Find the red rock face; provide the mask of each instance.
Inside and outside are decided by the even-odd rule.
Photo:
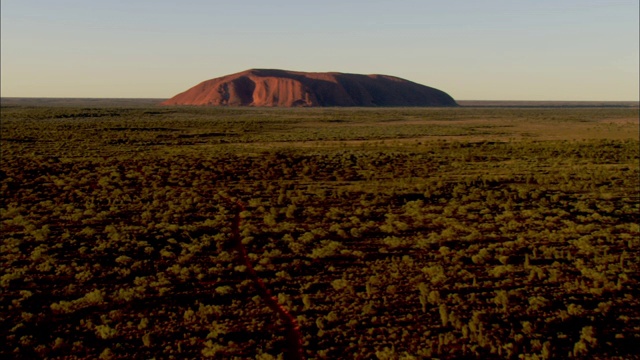
[[[273,107],[349,106],[457,106],[455,100],[445,92],[399,78],[385,75],[364,75],[340,73],[311,73],[264,69],[254,69],[205,81],[163,102],[162,105],[240,106]]]

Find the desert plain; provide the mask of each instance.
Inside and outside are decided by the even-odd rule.
[[[0,217],[0,325],[2,358],[99,359],[199,358],[272,359],[282,358],[375,359],[475,358],[479,359],[636,358],[640,337],[639,112],[637,104],[513,104],[472,102],[449,108],[312,108],[160,107],[152,101],[72,101],[3,99],[1,108]],[[268,303],[268,296],[294,320],[297,329]]]

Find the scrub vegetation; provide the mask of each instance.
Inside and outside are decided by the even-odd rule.
[[[0,208],[0,328],[3,335],[1,358],[244,358],[271,359],[297,356],[291,348],[292,325],[274,309],[279,305],[297,324],[305,357],[377,359],[464,358],[550,359],[555,358],[632,358],[640,340],[640,229],[638,108],[627,108],[269,109],[131,107],[49,107],[3,106],[1,127]]]

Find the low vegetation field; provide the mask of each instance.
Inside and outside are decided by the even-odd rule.
[[[399,359],[456,358],[554,359],[559,358],[621,359],[637,358],[640,328],[639,108],[519,108],[491,107],[371,109],[294,109],[184,108],[145,106],[5,106],[1,108],[0,217],[0,358],[69,358],[238,358]]]

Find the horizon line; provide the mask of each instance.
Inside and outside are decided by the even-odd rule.
[[[166,100],[172,97],[85,97],[63,96],[0,96],[0,99],[38,99],[61,100],[138,100]],[[467,102],[475,101],[490,102],[581,102],[585,103],[590,102],[613,103],[636,103],[640,104],[640,100],[566,100],[550,99],[542,100],[520,99],[455,99],[456,102],[460,101]]]

